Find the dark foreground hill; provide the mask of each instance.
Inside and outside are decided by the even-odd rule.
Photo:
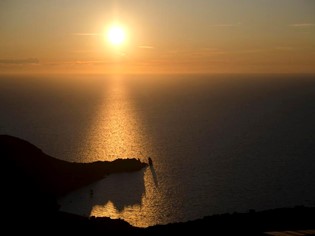
[[[129,159],[125,160],[119,159],[112,162],[78,163],[72,163],[56,159],[47,155],[29,142],[7,135],[0,135],[0,143],[2,200],[1,215],[2,213],[1,227],[3,231],[8,230],[10,235],[16,233],[57,234],[70,233],[94,235],[93,234],[121,233],[141,235],[161,235],[169,233],[190,233],[212,235],[261,235],[267,231],[315,229],[315,207],[297,207],[285,209],[277,209],[260,212],[239,213],[211,216],[198,220],[182,223],[176,223],[167,225],[155,226],[144,229],[134,227],[122,220],[112,220],[108,218],[88,218],[58,211],[57,197],[100,179],[109,174],[130,171],[137,171],[148,165],[136,159]]]

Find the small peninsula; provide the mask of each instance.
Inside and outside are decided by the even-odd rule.
[[[0,140],[2,161],[5,167],[13,171],[15,176],[21,175],[34,181],[39,189],[58,197],[76,189],[92,183],[104,177],[109,174],[124,172],[138,171],[147,166],[148,165],[137,159],[117,159],[111,162],[107,161],[100,161],[89,163],[76,163],[60,160],[47,155],[38,148],[28,142],[21,139],[6,135],[0,135]]]

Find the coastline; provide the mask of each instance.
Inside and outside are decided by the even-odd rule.
[[[12,223],[18,227],[9,230],[22,230],[33,232],[39,231],[38,224],[44,225],[54,232],[85,233],[125,232],[134,233],[138,235],[158,235],[169,232],[206,231],[215,235],[229,233],[247,235],[262,235],[266,231],[289,230],[315,229],[315,207],[307,207],[299,206],[290,208],[274,209],[258,212],[252,210],[247,213],[238,213],[208,216],[201,219],[187,222],[153,226],[146,228],[140,228],[134,227],[122,220],[114,220],[107,218],[84,217],[59,211],[59,207],[56,198],[98,180],[110,174],[140,170],[148,165],[136,159],[118,159],[112,162],[76,163],[72,163],[60,160],[47,155],[35,146],[24,140],[6,135],[0,135],[0,145],[2,166],[1,179],[5,190],[3,212],[6,217],[4,222],[5,228]]]

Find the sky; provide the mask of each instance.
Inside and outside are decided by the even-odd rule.
[[[315,0],[165,0],[115,0],[48,0],[0,0],[0,73],[104,73],[315,73]],[[119,24],[125,29],[126,39],[121,46],[113,46],[105,38],[106,31],[112,24]]]

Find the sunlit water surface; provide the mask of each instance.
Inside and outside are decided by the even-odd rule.
[[[124,219],[133,225],[144,227],[152,225],[196,219],[208,215],[253,209],[257,210],[298,205],[315,205],[315,164],[314,160],[315,148],[315,76],[229,75],[167,75],[161,76],[145,75],[133,76],[108,76],[18,77],[2,76],[0,87],[0,132],[21,137],[33,143],[52,156],[69,161],[86,162],[134,157],[146,162],[149,155],[153,160],[154,165],[138,172],[111,175],[99,181],[72,193],[59,200],[62,210],[88,216],[105,216]]]

